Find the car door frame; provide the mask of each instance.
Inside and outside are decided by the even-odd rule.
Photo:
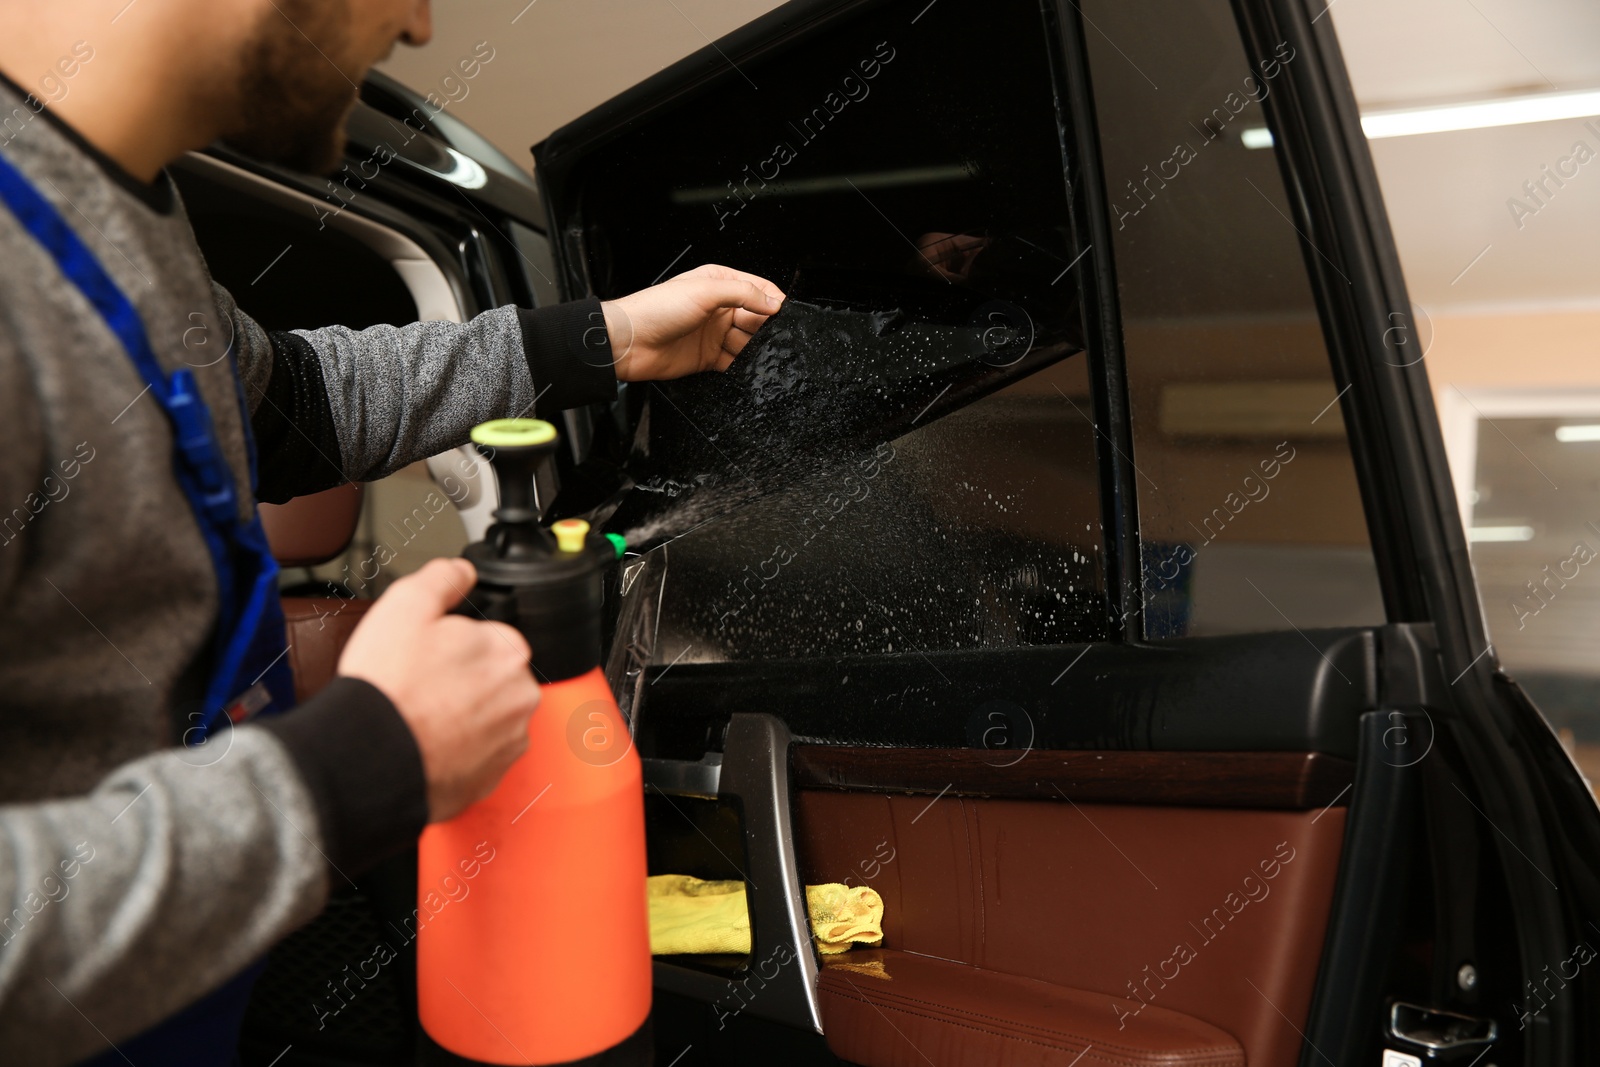
[[[1567,955],[1582,912],[1594,914],[1600,903],[1595,857],[1600,856],[1600,809],[1553,732],[1495,658],[1484,624],[1433,396],[1397,252],[1334,28],[1322,0],[1233,0],[1249,51],[1264,56],[1281,40],[1304,52],[1307,61],[1285,65],[1283,84],[1264,102],[1331,351],[1391,623],[1425,627],[1423,657],[1435,658],[1446,684],[1436,726],[1450,737],[1487,827],[1478,828],[1509,884],[1522,975],[1531,976]],[[1596,978],[1582,976],[1577,996],[1551,1001],[1540,1025],[1525,1031],[1527,1064],[1576,1063],[1580,1048],[1594,1055],[1594,1024],[1582,1022],[1581,1005],[1597,997]],[[1334,1038],[1343,1020],[1314,1014],[1307,1039]],[[1336,992],[1323,988],[1314,1011],[1329,1011]],[[1564,896],[1546,870],[1568,887]]]

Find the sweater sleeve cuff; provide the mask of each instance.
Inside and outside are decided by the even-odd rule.
[[[591,298],[533,309],[519,309],[518,313],[529,372],[538,401],[536,411],[564,410],[593,403],[611,402],[616,396],[616,377],[610,340],[606,330],[600,300]]]
[[[386,857],[414,844],[428,820],[427,788],[420,751],[408,726],[388,698],[371,684],[352,678],[336,678],[320,693],[291,712],[258,720],[260,725],[284,744],[311,793],[321,826],[325,853],[332,868],[352,879]]]

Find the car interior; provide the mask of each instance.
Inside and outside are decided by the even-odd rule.
[[[768,15],[736,63],[672,68],[552,136],[535,150],[552,240],[521,226],[555,284],[517,273],[514,298],[619,297],[697,263],[719,262],[774,278],[795,301],[724,378],[622,388],[615,406],[565,415],[566,449],[541,499],[550,517],[581,515],[626,535],[633,548],[608,587],[610,674],[644,759],[650,871],[745,881],[753,934],[750,955],[658,957],[654,1027],[659,1062],[709,1063],[1176,1064],[1276,1066],[1377,1057],[1376,1010],[1384,995],[1430,996],[1434,930],[1474,921],[1435,913],[1435,879],[1452,875],[1419,843],[1433,813],[1401,772],[1430,737],[1410,708],[1436,684],[1405,627],[1389,624],[1319,307],[1275,149],[1245,145],[1276,83],[1247,53],[1226,0],[1182,4],[1155,35],[1112,0],[1083,0],[1081,26],[1027,0],[968,7],[887,0]],[[213,274],[268,328],[389,323],[474,311],[446,257],[354,209],[323,233],[313,212],[207,156],[177,175]],[[336,891],[326,914],[277,948],[250,1010],[246,1061],[357,1064],[416,1062],[412,955],[371,976],[351,970],[415,906],[414,856]],[[296,577],[284,588],[301,694],[325,684],[364,602],[337,577],[396,488],[377,482],[265,509],[275,552]],[[883,946],[819,958],[808,943],[803,885],[871,885],[884,899]],[[286,244],[317,249],[253,277]],[[485,501],[448,536],[482,529]],[[1504,889],[1474,868],[1489,901]]]

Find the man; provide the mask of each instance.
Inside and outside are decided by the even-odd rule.
[[[225,1062],[255,964],[276,940],[317,913],[330,890],[489,792],[526,743],[526,722],[539,697],[523,639],[509,627],[446,614],[475,580],[466,561],[437,561],[393,586],[354,633],[330,688],[286,715],[260,715],[221,738],[223,708],[242,714],[276,697],[273,622],[251,492],[251,438],[262,485],[275,500],[349,480],[371,480],[459,443],[479,420],[537,411],[604,399],[620,380],[668,378],[727,366],[783,295],[764,279],[707,266],[620,301],[491,311],[468,323],[268,335],[212,285],[164,166],[219,138],[261,159],[323,172],[341,160],[342,127],[365,71],[399,40],[420,45],[432,34],[427,0],[2,0],[0,116],[0,518],[0,818],[0,1061],[21,1063],[146,1062],[191,1062]],[[231,320],[234,360],[186,362],[183,338],[195,312]],[[203,727],[212,740],[198,748],[177,745]]]

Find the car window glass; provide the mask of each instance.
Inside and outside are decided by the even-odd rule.
[[[717,262],[774,278],[795,300],[723,378],[649,388],[636,492],[612,525],[638,540],[670,541],[656,663],[742,661],[794,656],[901,655],[1091,640],[1107,633],[1093,426],[1073,268],[1082,250],[1073,232],[1047,30],[1038,5],[1018,0],[977,7],[890,2],[829,24],[825,32],[738,64],[710,95],[659,108],[590,156],[572,180],[582,191],[582,240],[569,248],[596,294],[612,297],[698,263]]]
[[[1595,655],[1594,636],[1600,617],[1600,585],[1594,578],[1600,554],[1600,482],[1594,476],[1600,456],[1600,404],[1577,389],[1544,395],[1520,389],[1500,396],[1457,393],[1473,431],[1474,446],[1462,465],[1473,470],[1468,533],[1473,568],[1494,654],[1536,703],[1591,780],[1600,780],[1600,663]]]
[[[1285,43],[1253,62],[1246,57],[1228,0],[1205,0],[1177,5],[1144,0],[1083,0],[1122,317],[1137,472],[1147,637],[1254,632],[1382,623],[1384,616],[1361,500],[1305,262],[1261,104],[1293,63],[1310,61]]]

